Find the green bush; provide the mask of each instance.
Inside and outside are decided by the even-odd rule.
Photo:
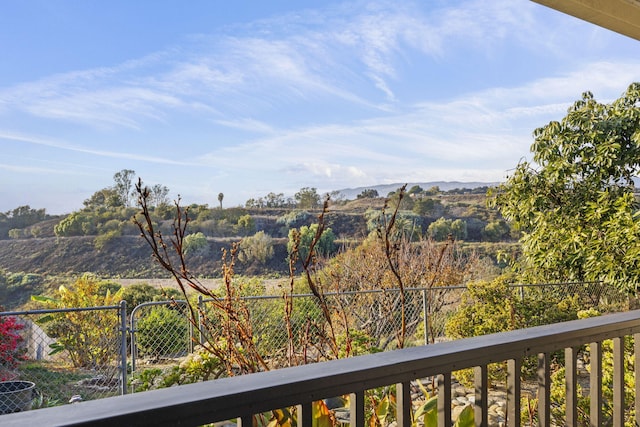
[[[185,255],[204,255],[208,254],[209,250],[209,245],[206,236],[202,232],[198,232],[185,236],[184,241],[184,245],[183,250]]]
[[[490,282],[486,281],[470,282],[462,296],[460,306],[454,315],[450,317],[445,326],[445,332],[448,337],[456,339],[476,336],[513,330],[576,319],[580,304],[577,295],[556,294],[548,289],[529,287],[525,290],[509,286],[510,275],[502,275]],[[503,363],[489,366],[489,376],[492,381],[502,379],[505,372]],[[523,372],[527,375],[533,373],[536,361],[527,359],[523,361]],[[471,382],[472,373],[466,370],[457,373],[458,379],[464,382]]]
[[[176,309],[163,306],[156,306],[151,308],[150,312],[138,321],[136,326],[136,340],[140,354],[146,356],[158,357],[163,356],[174,356],[183,354],[187,349],[189,341],[189,323],[186,316]]]
[[[246,262],[256,261],[262,264],[264,264],[273,257],[274,251],[272,237],[263,231],[259,231],[252,236],[247,237],[242,240],[239,246],[240,251],[239,251],[238,256],[241,261]]]

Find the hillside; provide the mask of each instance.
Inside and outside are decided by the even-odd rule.
[[[157,266],[151,257],[151,251],[142,238],[135,236],[124,236],[115,238],[99,251],[94,244],[95,237],[80,236],[61,238],[56,237],[9,240],[0,240],[0,268],[15,272],[21,271],[46,275],[75,275],[90,271],[104,277],[142,278],[155,277],[165,277],[166,273]],[[219,275],[221,267],[221,253],[223,248],[229,248],[232,243],[229,239],[209,239],[211,250],[208,256],[194,256],[189,259],[194,273],[204,276],[214,277]],[[269,264],[258,267],[252,264],[237,263],[236,271],[241,274],[274,273],[286,273],[286,242],[280,242],[274,245],[274,256]]]
[[[151,258],[150,250],[131,221],[136,208],[86,209],[66,216],[48,217],[37,211],[22,209],[25,215],[31,214],[31,221],[23,221],[18,229],[5,220],[6,237],[0,236],[0,268],[10,272],[28,272],[46,275],[75,274],[92,272],[104,277],[138,278],[161,277],[165,275]],[[201,233],[206,237],[208,248],[203,254],[189,256],[190,267],[195,274],[205,277],[219,277],[221,269],[221,252],[243,238],[261,231],[272,238],[274,254],[267,262],[236,262],[236,273],[250,275],[288,275],[286,243],[290,229],[317,223],[318,210],[287,207],[269,208],[212,208],[192,204],[189,208],[189,233]],[[509,228],[497,212],[486,207],[486,196],[483,191],[464,190],[441,191],[430,189],[408,194],[401,203],[400,218],[411,228],[411,232],[443,239],[453,232],[458,240],[469,242],[514,242]],[[325,224],[332,230],[338,241],[357,241],[363,239],[370,231],[376,217],[382,210],[386,200],[382,197],[361,197],[353,200],[333,202],[325,216]],[[156,227],[166,236],[170,236],[173,210],[165,208],[154,209]]]

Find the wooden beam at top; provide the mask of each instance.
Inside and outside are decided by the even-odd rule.
[[[531,0],[535,2],[613,31],[635,39],[640,40],[640,0]]]

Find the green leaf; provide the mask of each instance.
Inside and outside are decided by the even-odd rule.
[[[467,405],[462,411],[459,416],[454,425],[456,427],[475,427],[475,422],[474,409],[472,405]]]
[[[437,396],[434,396],[429,399],[422,405],[418,408],[414,414],[414,420],[417,421],[421,419],[421,416],[425,427],[437,427]]]
[[[55,342],[53,343],[48,346],[52,349],[49,353],[49,355],[54,355],[63,351],[66,349],[64,345],[57,342]]]
[[[53,298],[41,295],[32,295],[31,298],[32,302],[33,301],[44,303],[56,303],[59,301],[58,300]]]
[[[44,324],[54,320],[54,316],[52,314],[48,314],[36,319],[36,323],[39,324]]]

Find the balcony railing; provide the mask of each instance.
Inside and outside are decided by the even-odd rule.
[[[564,349],[566,374],[566,426],[578,426],[577,351],[586,344],[590,350],[590,426],[602,426],[602,341],[613,339],[613,426],[623,426],[625,421],[624,392],[624,336],[634,336],[636,379],[640,365],[640,310],[598,317],[448,342],[259,373],[50,408],[5,415],[0,421],[3,426],[89,425],[93,426],[198,425],[237,418],[240,425],[251,426],[253,416],[273,409],[298,406],[298,426],[312,426],[312,402],[333,396],[350,395],[350,426],[365,426],[365,392],[370,389],[396,384],[398,426],[410,426],[412,406],[409,383],[418,378],[436,377],[438,381],[438,417],[440,426],[451,426],[451,400],[452,372],[466,368],[475,368],[475,421],[478,426],[488,426],[488,382],[487,367],[490,363],[507,361],[507,426],[520,426],[521,362],[525,356],[538,356],[538,423],[543,426],[551,426],[550,361],[553,352]],[[636,396],[640,396],[640,381],[636,381]],[[634,410],[640,414],[639,402],[636,398]]]

